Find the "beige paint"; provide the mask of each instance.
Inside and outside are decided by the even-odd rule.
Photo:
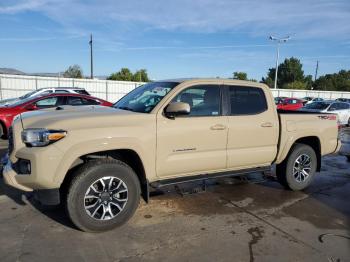
[[[127,149],[135,151],[141,157],[149,182],[167,178],[208,173],[269,165],[276,159],[277,164],[284,160],[294,142],[301,137],[316,136],[321,140],[322,155],[333,153],[340,144],[337,140],[337,128],[335,120],[320,120],[317,115],[299,115],[295,114],[281,115],[281,127],[279,125],[278,118],[271,92],[266,85],[245,81],[213,79],[186,80],[175,88],[148,114],[137,113],[99,106],[67,107],[63,110],[52,109],[23,113],[20,118],[16,118],[13,124],[15,148],[10,157],[11,162],[16,162],[18,158],[30,159],[32,166],[32,175],[17,175],[10,169],[5,170],[4,175],[8,183],[20,188],[34,189],[55,188],[59,187],[68,171],[80,157],[84,155],[108,150]],[[268,101],[268,110],[260,114],[251,116],[178,117],[173,120],[166,118],[163,113],[165,108],[170,102],[172,98],[182,90],[197,84],[226,84],[244,86],[254,86],[263,89]],[[62,129],[68,132],[65,138],[49,146],[38,148],[28,148],[21,142],[21,131],[25,128],[44,128],[52,129]],[[281,144],[277,149],[279,127],[281,128]]]

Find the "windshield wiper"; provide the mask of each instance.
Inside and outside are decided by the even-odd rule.
[[[135,110],[129,107],[123,106],[121,106],[119,107],[116,108],[119,109],[130,111],[133,111],[134,113]]]

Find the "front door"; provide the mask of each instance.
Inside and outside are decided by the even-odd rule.
[[[157,159],[156,161],[157,175],[161,177],[172,177],[180,175],[191,175],[214,171],[223,170],[226,168],[226,148],[228,128],[227,129],[228,120],[227,116],[222,116],[221,101],[221,89],[220,85],[209,84],[207,85],[197,85],[185,88],[175,95],[171,101],[184,102],[190,105],[191,111],[189,115],[178,117],[174,119],[170,119],[165,116],[163,112],[158,112],[157,121]]]

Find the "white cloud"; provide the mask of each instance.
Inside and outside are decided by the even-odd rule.
[[[178,30],[194,32],[243,31],[256,35],[266,35],[270,33],[295,35],[299,38],[321,38],[334,37],[348,39],[350,34],[350,4],[349,0],[298,0],[290,1],[270,0],[266,1],[256,0],[142,0],[117,1],[113,0],[38,0],[6,1],[0,5],[0,13],[9,14],[30,11],[40,12],[64,26],[82,28],[91,25],[115,24],[117,28],[122,24],[140,26],[164,30]]]

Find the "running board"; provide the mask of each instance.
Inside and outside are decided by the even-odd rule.
[[[235,171],[227,171],[218,173],[208,174],[203,174],[191,176],[180,177],[174,178],[155,181],[150,183],[150,186],[153,188],[158,189],[165,186],[174,185],[184,183],[193,182],[197,181],[213,179],[225,177],[237,176],[258,172],[266,172],[271,171],[271,166],[267,166],[263,167],[253,168]]]

